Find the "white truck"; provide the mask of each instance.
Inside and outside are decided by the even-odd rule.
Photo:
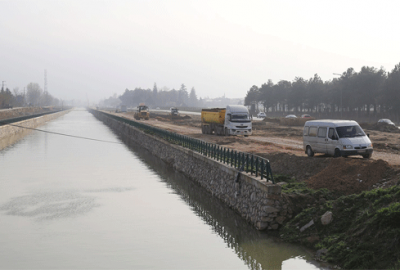
[[[201,118],[202,134],[214,134],[223,136],[234,135],[243,135],[245,136],[252,135],[252,124],[250,114],[248,110],[245,106],[237,105],[229,105],[225,108],[202,109],[201,114]]]

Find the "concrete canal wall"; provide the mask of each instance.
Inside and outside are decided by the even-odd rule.
[[[0,126],[0,150],[16,142],[21,139],[32,131],[31,128],[35,128],[47,122],[57,118],[71,111],[69,110],[65,110],[63,111],[45,115],[38,117],[18,122],[8,125]],[[19,127],[13,125],[15,125],[21,126]]]
[[[281,186],[256,178],[245,173],[241,173],[238,183],[235,181],[238,172],[236,169],[186,148],[172,144],[119,121],[115,120],[100,112],[92,110],[93,115],[107,125],[124,139],[129,144],[138,144],[148,150],[153,154],[170,164],[177,170],[200,184],[204,188],[227,204],[258,229],[263,230],[267,229],[272,230],[278,229],[280,225],[285,220],[292,217],[292,211],[285,199],[281,194]]]

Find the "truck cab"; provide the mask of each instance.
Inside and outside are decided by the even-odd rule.
[[[252,135],[252,124],[250,114],[248,110],[245,106],[237,105],[229,105],[226,107],[225,124],[224,122],[225,130],[225,135],[243,135],[245,136]]]

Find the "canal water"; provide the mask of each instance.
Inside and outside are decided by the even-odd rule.
[[[69,137],[35,130],[18,142],[0,151],[0,269],[241,269],[325,269],[312,259],[312,253],[298,246],[285,243],[265,232],[259,232],[250,226],[234,212],[202,189],[202,188],[138,146],[129,148],[107,127],[85,110],[75,110],[39,128],[45,131],[78,136],[83,138]],[[89,140],[85,138],[96,139],[100,141]]]

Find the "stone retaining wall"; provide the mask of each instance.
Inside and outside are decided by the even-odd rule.
[[[49,114],[15,123],[8,125],[0,126],[0,150],[1,150],[10,145],[16,142],[28,134],[33,131],[30,129],[25,129],[28,128],[35,128],[49,121],[57,118],[71,111],[69,110],[65,110],[60,112]],[[21,126],[26,128],[22,128],[11,125],[16,125]]]
[[[240,177],[238,182],[235,181],[238,173],[236,169],[209,158],[201,154],[180,146],[174,145],[154,136],[150,135],[131,126],[113,119],[109,117],[105,114],[91,109],[92,114],[120,135],[125,142],[129,144],[138,144],[168,163],[191,179],[197,182],[203,187],[239,213],[248,221],[259,230],[270,229],[278,229],[285,219],[292,217],[292,211],[281,194],[281,187],[256,178],[245,173],[240,173]]]

